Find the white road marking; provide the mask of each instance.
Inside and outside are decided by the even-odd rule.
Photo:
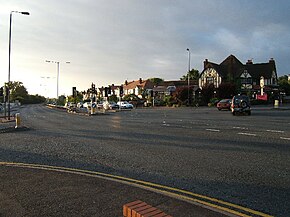
[[[265,130],[268,132],[280,133],[284,133],[284,131],[274,130]]]
[[[249,128],[243,127],[233,127],[233,129],[241,129],[245,130]]]
[[[280,137],[280,139],[286,140],[290,140],[290,138],[286,137]]]
[[[206,129],[206,131],[219,132],[221,131],[217,129]]]
[[[241,135],[252,136],[256,136],[256,134],[248,133],[243,133],[241,132],[237,134]]]

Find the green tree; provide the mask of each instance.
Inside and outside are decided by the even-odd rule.
[[[19,100],[22,102],[27,98],[28,98],[28,92],[26,88],[25,87],[22,82],[16,81],[10,81],[8,84],[8,85],[10,92],[10,101]]]
[[[184,81],[188,80],[188,76],[189,74],[189,79],[192,80],[198,80],[199,78],[199,71],[195,69],[192,69],[188,72],[190,73],[187,73],[180,78],[180,80],[184,80]]]
[[[59,96],[56,102],[58,106],[59,105],[64,106],[66,101],[66,97],[64,95],[60,95],[62,96]]]
[[[278,85],[279,85],[281,90],[282,90],[287,94],[285,95],[290,95],[290,81],[288,80],[288,76],[286,75],[284,75],[278,78]]]
[[[150,78],[147,80],[150,80],[153,84],[157,86],[158,85],[165,80],[161,78]]]

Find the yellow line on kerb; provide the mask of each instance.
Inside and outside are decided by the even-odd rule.
[[[68,172],[77,173],[81,175],[94,175],[117,180],[126,182],[132,184],[138,184],[143,187],[145,187],[152,190],[157,191],[183,199],[196,202],[207,206],[233,214],[238,216],[245,217],[249,217],[251,216],[236,211],[228,208],[213,204],[208,202],[193,198],[184,195],[176,194],[181,193],[207,200],[231,207],[240,210],[245,211],[249,213],[263,217],[273,217],[273,216],[241,206],[206,196],[179,189],[158,184],[153,183],[124,177],[115,175],[107,174],[105,173],[79,169],[62,167],[46,165],[32,164],[21,163],[9,162],[0,162],[0,165],[4,165],[17,166],[34,168],[41,169],[56,170],[62,172]],[[178,193],[175,193],[166,191],[164,190],[168,190],[176,192]],[[159,187],[161,189],[155,189]]]

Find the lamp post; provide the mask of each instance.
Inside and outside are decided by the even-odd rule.
[[[187,48],[188,54],[189,55],[188,62],[188,74],[187,78],[188,82],[188,103],[187,103],[189,107],[190,104],[190,100],[189,102],[190,98],[189,94],[190,90],[189,92],[190,82],[190,54],[191,56],[190,50],[191,49]]]
[[[46,60],[47,63],[56,63],[57,65],[57,100],[59,96],[59,73],[60,65],[60,61],[56,61]],[[64,63],[71,64],[69,63],[71,62],[67,61]]]
[[[10,16],[9,34],[9,56],[8,73],[8,86],[10,83],[10,72],[11,66],[10,68],[11,62],[11,39],[12,33],[11,35],[12,30],[11,32],[12,22],[12,13],[19,13],[25,15],[30,15],[29,12],[23,12],[15,11],[11,11]],[[9,95],[7,95],[8,107],[8,120],[10,120],[10,89],[7,94]]]

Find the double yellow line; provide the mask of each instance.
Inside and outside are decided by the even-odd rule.
[[[262,217],[273,217],[273,216],[241,206],[214,198],[198,194],[183,190],[162,185],[144,181],[113,175],[104,173],[78,169],[61,167],[45,165],[31,164],[20,163],[8,162],[0,162],[0,165],[5,166],[10,166],[28,168],[32,168],[44,170],[48,170],[62,172],[87,176],[101,178],[120,182],[138,187],[144,188],[152,191],[157,192],[168,195],[172,197],[180,199],[202,205],[204,207],[225,213],[231,214],[237,216],[246,217],[250,217],[254,215]]]

